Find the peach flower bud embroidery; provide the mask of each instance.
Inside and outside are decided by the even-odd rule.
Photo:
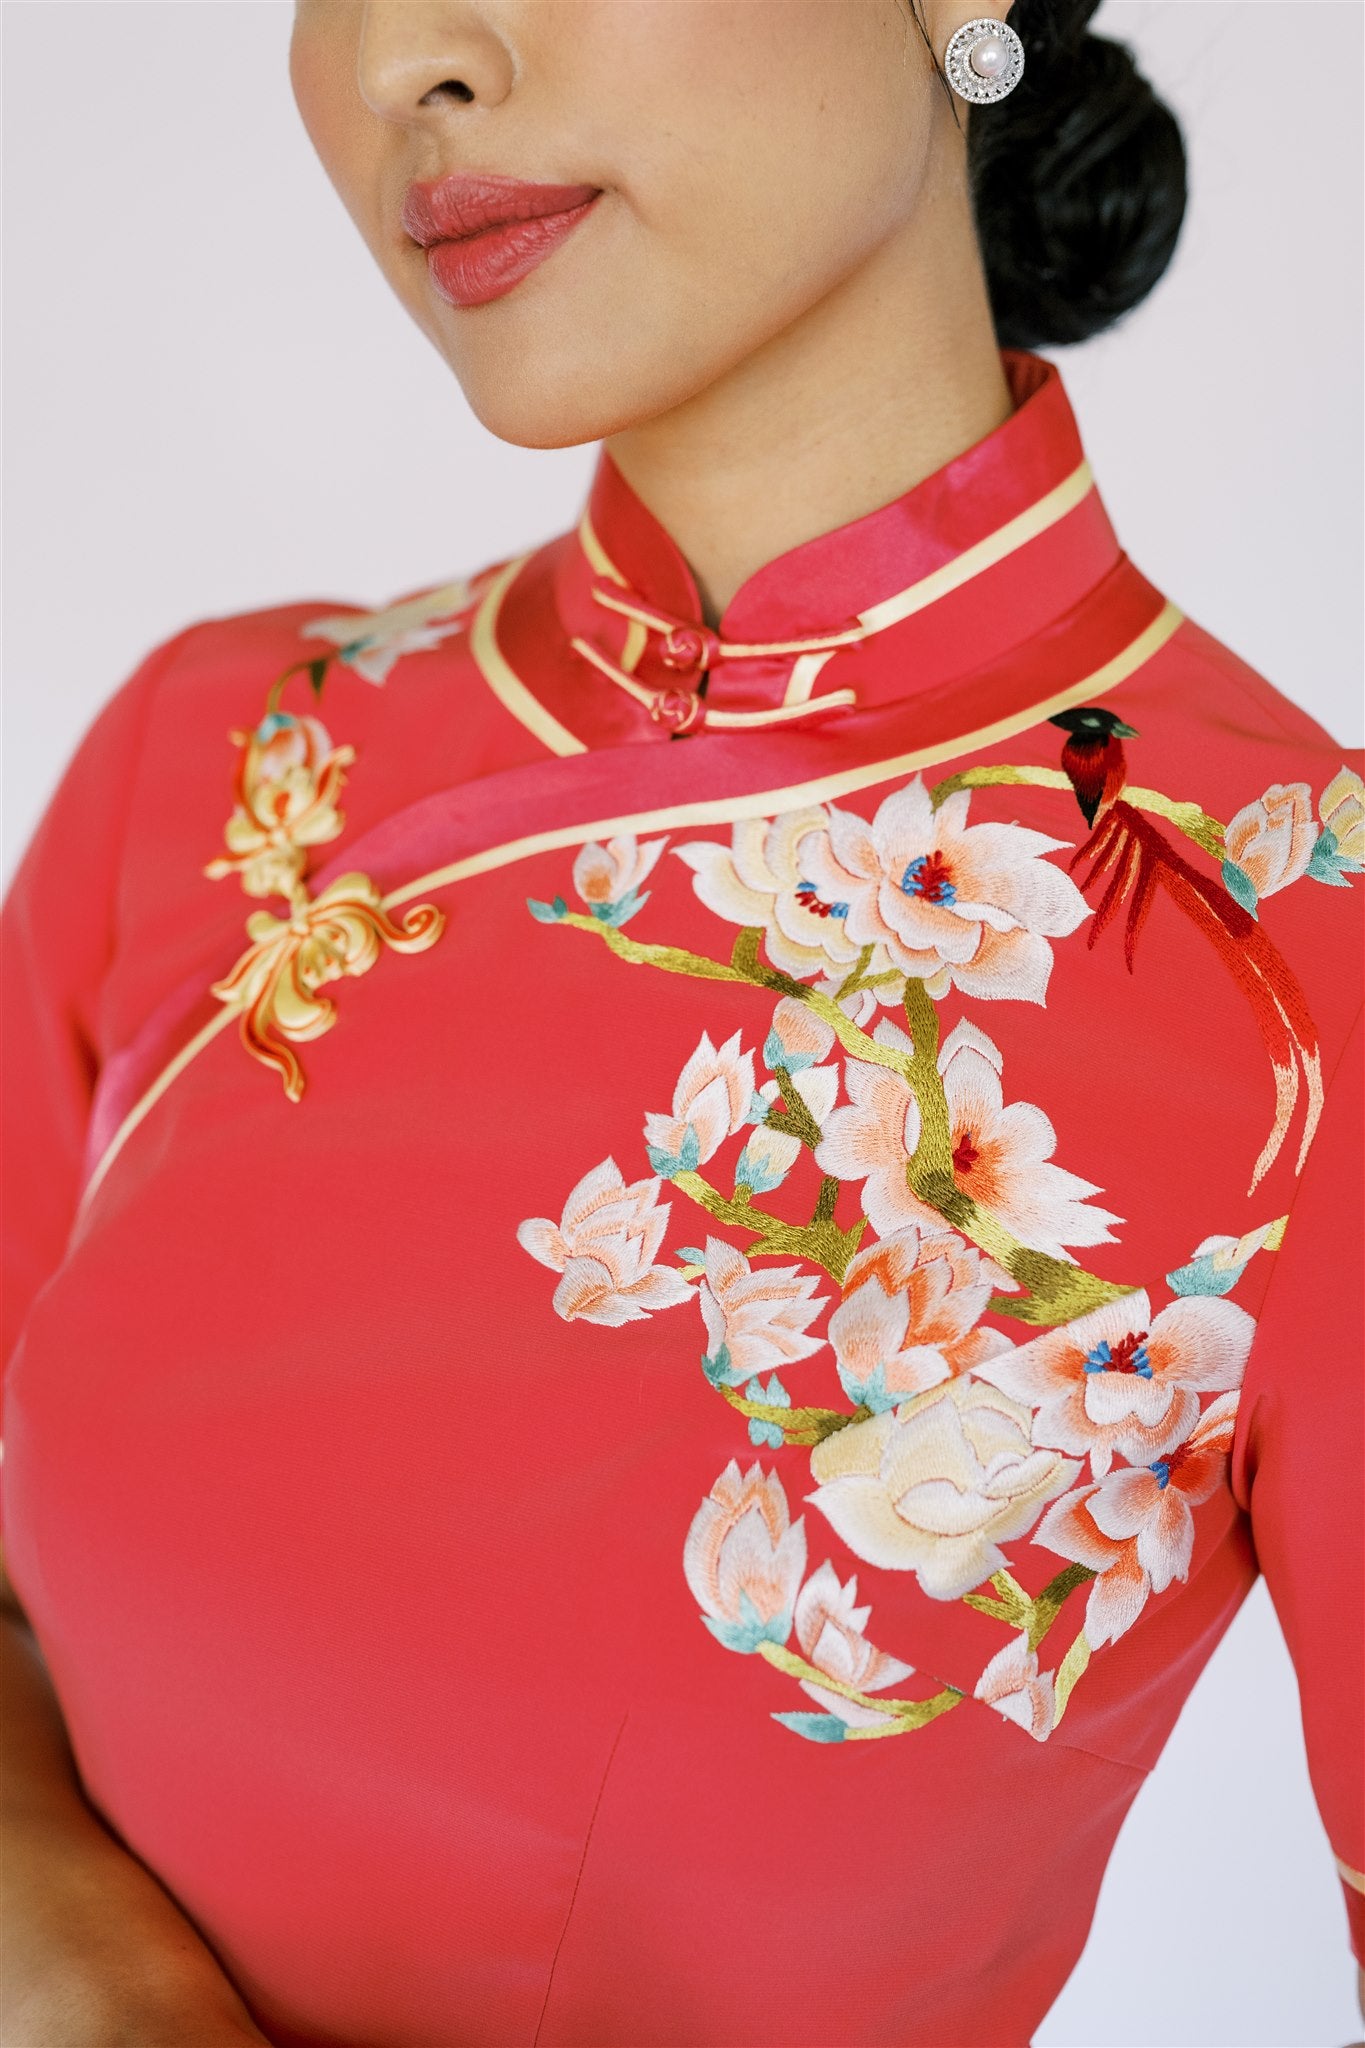
[[[664,836],[639,844],[633,835],[616,835],[604,844],[590,841],[581,847],[573,862],[572,879],[576,891],[596,919],[617,928],[622,925],[647,901],[648,891],[641,892],[643,883],[653,869],[666,842]]]
[[[684,1546],[684,1573],[708,1629],[724,1646],[743,1653],[754,1653],[762,1642],[784,1644],[791,1633],[794,1607],[806,1566],[804,1519],[791,1524],[786,1496],[776,1473],[764,1473],[756,1462],[741,1476],[737,1461],[731,1460],[714,1484],[692,1522]]]
[[[1225,836],[1224,882],[1237,901],[1254,913],[1257,901],[1286,887],[1307,872],[1319,831],[1308,784],[1298,782],[1289,784],[1272,784],[1260,798],[1245,806],[1228,824]]]

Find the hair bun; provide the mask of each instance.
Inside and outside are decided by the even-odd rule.
[[[1113,324],[1146,296],[1167,268],[1179,238],[1187,197],[1185,151],[1178,121],[1141,73],[1126,46],[1088,32],[1086,25],[1099,0],[1016,0],[1009,17],[1025,48],[1025,74],[1010,98],[972,112],[968,132],[973,200],[998,338],[1003,346],[1030,348],[1079,342]]]

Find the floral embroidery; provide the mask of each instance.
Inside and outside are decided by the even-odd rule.
[[[214,879],[236,871],[248,896],[284,895],[292,900],[307,863],[307,848],[336,838],[344,822],[336,801],[355,750],[350,746],[335,747],[319,718],[272,711],[251,734],[232,733],[240,748],[235,809],[224,831],[230,854],[210,862],[203,872]]]
[[[461,628],[476,593],[470,582],[461,579],[374,613],[344,613],[314,620],[299,629],[304,636],[329,638],[337,645],[337,658],[373,684],[383,684],[395,662],[408,653],[429,650]]]
[[[733,1460],[716,1481],[693,1521],[684,1547],[684,1573],[709,1630],[729,1648],[752,1653],[763,1640],[783,1644],[791,1632],[794,1607],[807,1560],[803,1518],[791,1525],[786,1496],[775,1474],[764,1474],[756,1463],[742,1476]]]
[[[648,1313],[686,1301],[694,1291],[675,1270],[654,1263],[667,1227],[670,1205],[658,1202],[661,1182],[657,1176],[626,1184],[613,1158],[608,1158],[584,1176],[569,1194],[558,1226],[548,1218],[529,1218],[518,1227],[518,1240],[536,1260],[562,1275],[554,1294],[554,1307],[561,1316],[613,1326],[644,1318]]]
[[[638,846],[632,835],[614,837],[603,846],[591,841],[581,848],[573,864],[573,884],[580,897],[599,919],[620,926],[648,899],[640,887],[653,868],[666,842],[662,836]]]
[[[254,943],[227,976],[211,985],[213,995],[241,1009],[240,1031],[244,1043],[257,1058],[280,1071],[288,1099],[298,1101],[304,1089],[304,1075],[289,1042],[316,1038],[334,1023],[334,1004],[317,992],[325,984],[342,976],[363,974],[376,962],[384,944],[399,952],[423,951],[439,933],[444,917],[433,905],[417,906],[399,926],[385,913],[374,883],[357,871],[339,877],[316,898],[301,901],[290,918],[278,919],[263,909],[249,916],[246,927]]]
[[[1319,824],[1314,817],[1311,791],[1307,783],[1276,784],[1236,814],[1226,829],[1222,878],[1231,895],[1255,917],[1259,901],[1306,875],[1337,886],[1347,886],[1346,876],[1361,870],[1365,852],[1365,808],[1360,777],[1344,767],[1322,793]]]
[[[755,1273],[747,1258],[724,1240],[710,1236],[704,1254],[705,1273],[699,1293],[708,1341],[703,1367],[715,1384],[736,1385],[761,1371],[802,1359],[820,1349],[824,1340],[805,1334],[828,1299],[814,1293],[819,1279],[795,1266],[764,1267]]]
[[[1323,791],[1319,805],[1319,812],[1324,838],[1330,835],[1331,845],[1324,849],[1328,857],[1338,862],[1340,872],[1358,872],[1365,863],[1365,787],[1359,774],[1343,766]]]
[[[1045,1740],[1051,1732],[1056,1716],[1055,1681],[1052,1672],[1040,1672],[1037,1652],[1029,1649],[1024,1636],[1017,1636],[989,1660],[974,1690],[974,1695],[1023,1728],[1037,1740]]]
[[[1202,1240],[1187,1263],[1166,1275],[1167,1284],[1174,1293],[1182,1295],[1225,1295],[1235,1287],[1255,1252],[1264,1249],[1278,1249],[1288,1220],[1285,1214],[1236,1238],[1223,1234],[1215,1234]]]
[[[682,1168],[690,1169],[709,1160],[727,1137],[766,1114],[766,1103],[756,1102],[753,1052],[740,1052],[738,1031],[718,1049],[705,1032],[684,1067],[674,1088],[672,1114],[650,1113],[644,1119],[648,1158],[655,1171],[670,1176]]]
[[[810,1499],[856,1556],[886,1570],[912,1570],[929,1596],[950,1601],[972,1590],[1007,1560],[1000,1545],[1029,1531],[1046,1503],[1069,1486],[1081,1466],[1032,1443],[1030,1409],[975,1377],[953,1378],[887,1412],[832,1433],[811,1454],[811,1471],[818,1484]]]
[[[655,1179],[627,1186],[610,1159],[572,1190],[560,1226],[532,1218],[518,1232],[528,1251],[560,1273],[556,1312],[621,1322],[697,1292],[706,1332],[705,1377],[742,1419],[752,1446],[810,1460],[806,1503],[868,1569],[910,1573],[928,1598],[963,1602],[1004,1632],[972,1688],[896,1695],[915,1668],[867,1639],[868,1609],[828,1559],[806,1579],[806,1537],[777,1472],[729,1463],[695,1515],[684,1546],[685,1578],[714,1637],[793,1678],[818,1709],[773,1714],[789,1730],[823,1744],[904,1735],[973,1697],[1041,1741],[1051,1736],[1092,1658],[1192,1569],[1195,1509],[1223,1485],[1255,1321],[1230,1298],[1251,1260],[1281,1243],[1286,1217],[1206,1238],[1166,1277],[1171,1299],[1087,1271],[1076,1250],[1120,1241],[1097,1186],[1056,1164],[1057,1132],[1041,1106],[1006,1098],[1002,1047],[969,1015],[940,1030],[942,999],[1044,1002],[1057,944],[1084,927],[1088,952],[1124,907],[1128,966],[1159,890],[1190,920],[1247,997],[1272,1061],[1277,1109],[1250,1186],[1268,1170],[1305,1095],[1301,1167],[1322,1106],[1318,1037],[1298,983],[1255,914],[1260,901],[1306,877],[1342,887],[1365,851],[1361,780],[1343,768],[1314,804],[1307,784],[1274,785],[1224,828],[1197,805],[1130,784],[1123,742],[1138,735],[1106,709],[1087,706],[1054,719],[1066,732],[1059,766],[973,766],[928,789],[918,777],[885,799],[870,822],[831,804],[735,823],[729,841],[676,845],[700,901],[739,932],[721,957],[638,938],[623,931],[665,846],[624,837],[580,849],[573,884],[585,911],[531,901],[540,921],[594,934],[624,962],[751,989],[773,1004],[757,1050],[704,1033],[679,1073],[669,1110],[645,1113],[643,1138]],[[969,791],[1027,783],[1074,802],[1089,832],[1061,867],[1067,842],[1016,825],[969,821]],[[714,1226],[663,1265],[664,1178]],[[847,1406],[798,1401],[779,1375],[831,1361]],[[1010,1569],[1009,1546],[1023,1541],[1064,1561],[1047,1584],[1029,1592]],[[1081,1587],[1086,1617],[1058,1658],[1044,1662],[1043,1645]],[[857,1185],[862,1215],[842,1226],[835,1213],[844,1183]],[[816,1191],[804,1221],[796,1169],[806,1153]]]
[[[1229,821],[1225,836],[1226,855],[1222,867],[1223,880],[1249,910],[1257,901],[1287,886],[1307,871],[1319,832],[1313,811],[1311,789],[1303,782],[1288,785],[1273,784],[1261,798],[1243,808]]]
[[[203,872],[212,880],[236,873],[248,897],[285,897],[290,915],[280,919],[260,910],[246,920],[251,944],[227,975],[211,985],[214,996],[240,1013],[239,1036],[250,1054],[280,1072],[288,1099],[300,1100],[306,1079],[291,1045],[318,1037],[335,1023],[335,1005],[317,991],[331,980],[367,973],[385,950],[415,954],[433,945],[445,926],[445,914],[432,904],[417,905],[398,922],[388,916],[375,883],[359,872],[341,876],[315,899],[305,884],[310,850],[338,838],[346,822],[337,800],[356,752],[350,745],[336,746],[318,716],[282,710],[281,697],[291,677],[306,670],[315,698],[320,698],[332,659],[379,685],[402,654],[434,646],[460,626],[475,593],[469,585],[457,582],[380,612],[347,614],[311,621],[300,633],[334,640],[337,653],[293,662],[271,684],[263,717],[253,731],[229,734],[238,749],[234,808],[224,831],[228,853],[209,862]]]
[[[962,789],[936,806],[919,776],[883,801],[871,823],[830,805],[826,825],[801,837],[796,846],[797,861],[821,901],[837,904],[846,940],[882,951],[895,968],[924,981],[930,996],[946,995],[950,984],[977,998],[1043,1001],[1052,963],[1050,938],[1067,936],[1090,912],[1071,878],[1042,858],[1067,843],[1012,824],[968,824],[970,792]]]
[[[1003,1056],[988,1036],[965,1018],[945,1040],[937,1058],[947,1110],[954,1178],[960,1188],[999,1218],[1021,1243],[1066,1260],[1066,1246],[1115,1241],[1107,1226],[1122,1219],[1088,1204],[1096,1186],[1051,1163],[1057,1137],[1047,1116],[1031,1103],[1003,1103]],[[920,1111],[913,1091],[901,1075],[869,1069],[852,1060],[845,1069],[850,1101],[831,1115],[815,1159],[824,1170],[840,1178],[864,1179],[863,1208],[874,1228],[884,1235],[906,1222],[939,1225],[937,1214],[907,1185],[906,1168],[920,1141]],[[912,1051],[911,1040],[887,1018],[872,1033],[882,1043]]]
[[[778,968],[802,978],[832,968],[845,971],[860,959],[861,948],[846,933],[847,904],[822,899],[800,867],[796,848],[807,836],[826,828],[829,812],[818,804],[771,819],[741,820],[733,826],[731,847],[700,841],[674,849],[695,872],[697,896],[717,915],[741,927],[761,929],[769,957]],[[899,1001],[903,977],[893,969],[888,954],[873,949],[859,978],[863,986],[878,985],[885,1001]]]
[[[1097,1484],[1084,1485],[1065,1495],[1048,1510],[1035,1533],[1035,1541],[1097,1573],[1087,1603],[1085,1633],[1093,1648],[1115,1639],[1133,1625],[1151,1592],[1162,1592],[1174,1580],[1188,1577],[1195,1533],[1191,1508],[1209,1498],[1223,1481],[1235,1426],[1238,1395],[1233,1390],[1210,1404],[1183,1442],[1143,1470],[1127,1467],[1111,1471]]]
[[[939,1229],[925,1236],[912,1224],[858,1251],[845,1273],[843,1299],[827,1325],[842,1385],[852,1401],[880,1413],[949,1378],[971,1370],[1010,1345],[1002,1332],[979,1327],[993,1289],[991,1265],[958,1235]]]
[[[864,1633],[871,1612],[870,1605],[857,1606],[857,1576],[842,1584],[828,1559],[805,1582],[797,1598],[794,1615],[795,1631],[801,1650],[816,1670],[852,1689],[870,1694],[914,1675],[912,1667],[871,1646]],[[849,1727],[877,1726],[891,1719],[886,1713],[855,1704],[851,1699],[814,1680],[801,1680],[802,1690]]]
[[[1231,1301],[1196,1296],[1179,1299],[1152,1315],[1146,1291],[1139,1290],[976,1367],[981,1376],[1035,1409],[1034,1441],[1083,1456],[1088,1453],[1095,1477],[1104,1477],[1116,1452],[1131,1463],[1146,1464],[1185,1439],[1199,1416],[1198,1394],[1239,1387],[1254,1334],[1254,1319]]]

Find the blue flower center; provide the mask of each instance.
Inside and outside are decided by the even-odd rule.
[[[840,901],[829,903],[820,898],[813,883],[803,878],[796,885],[795,893],[803,908],[822,918],[846,918],[849,911],[849,903]]]
[[[1126,1334],[1113,1349],[1107,1340],[1101,1340],[1087,1355],[1084,1361],[1084,1371],[1088,1373],[1103,1372],[1128,1372],[1149,1380],[1154,1376],[1146,1346],[1147,1331]]]
[[[1156,1478],[1159,1489],[1164,1490],[1168,1483],[1171,1469],[1169,1461],[1159,1460],[1152,1463],[1149,1468]]]
[[[903,893],[937,904],[952,905],[957,901],[957,892],[948,867],[941,853],[933,852],[915,857],[905,868],[899,885]]]

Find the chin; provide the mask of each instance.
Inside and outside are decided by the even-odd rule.
[[[479,423],[504,442],[528,449],[553,449],[595,442],[619,430],[623,422],[604,391],[585,387],[583,382],[541,376],[532,357],[522,363],[508,363],[486,377],[460,376],[463,393]]]
[[[518,447],[551,449],[599,441],[667,411],[707,383],[707,371],[700,367],[689,377],[676,362],[662,370],[594,344],[582,331],[570,349],[543,336],[522,335],[519,344],[507,340],[490,349],[463,347],[447,355],[467,402],[481,424],[498,438]]]

